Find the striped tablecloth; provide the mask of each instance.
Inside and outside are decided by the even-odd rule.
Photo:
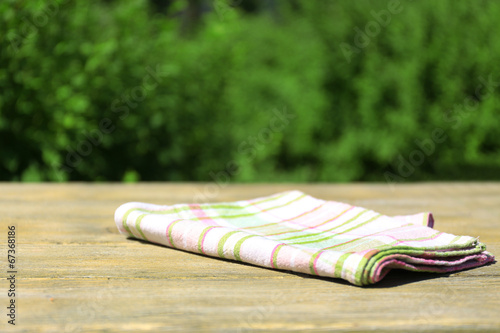
[[[115,222],[120,232],[128,236],[196,253],[239,261],[270,268],[344,279],[358,286],[373,284],[381,280],[391,269],[396,268],[426,272],[450,272],[482,265],[494,260],[494,256],[485,251],[486,246],[473,237],[448,234],[433,229],[434,220],[431,213],[389,217],[368,209],[339,202],[321,200],[297,191],[289,191],[267,197],[227,203],[158,205],[135,202],[125,203],[115,211]]]

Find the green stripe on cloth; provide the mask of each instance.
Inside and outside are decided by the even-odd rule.
[[[241,247],[243,243],[244,242],[250,238],[258,236],[256,235],[248,235],[239,240],[235,245],[233,252],[236,260],[241,261],[240,254]]]
[[[210,227],[206,227],[201,234],[198,239],[198,251],[203,254],[204,254],[203,247],[203,242],[208,232],[213,229],[217,227],[213,226],[208,226]]]
[[[287,244],[279,244],[275,249],[273,252],[272,257],[272,267],[274,268],[278,268],[277,261],[278,254],[282,247],[283,247]]]
[[[232,231],[230,232],[229,232],[222,237],[218,244],[218,254],[221,258],[225,258],[224,252],[223,249],[225,244],[229,237],[239,232],[240,231]]]
[[[168,242],[171,244],[165,244],[174,247],[172,248],[177,248],[174,243],[173,241],[172,230],[175,225],[181,221],[180,219],[169,224],[169,225],[167,228],[167,232]]]
[[[126,231],[127,231],[129,236],[133,236],[133,234],[129,227],[128,227],[127,223],[128,217],[132,211],[134,211],[133,209],[129,209],[122,218],[122,225]]]
[[[136,221],[135,226],[136,230],[140,233],[141,237],[145,240],[148,240],[143,232],[141,228],[141,224],[142,220],[146,215],[141,215]]]
[[[367,212],[368,212],[368,210],[364,210],[352,218],[343,223],[342,224],[330,229],[320,231],[320,232],[309,234],[295,236],[283,239],[281,240],[293,240],[308,237],[320,235],[324,235],[326,233],[335,229],[337,229],[354,221],[360,217],[362,215]],[[320,223],[320,225],[326,224],[325,223],[325,222]],[[297,243],[295,244],[299,244],[301,243]]]

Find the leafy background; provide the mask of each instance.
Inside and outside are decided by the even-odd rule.
[[[500,36],[498,29],[500,2],[481,0],[359,1],[197,0],[63,1],[3,0],[0,5],[0,181],[136,181],[140,180],[261,182],[266,181],[342,181],[500,180]],[[440,142],[430,143],[436,130],[440,133]],[[103,120],[109,132],[102,132],[100,125]]]

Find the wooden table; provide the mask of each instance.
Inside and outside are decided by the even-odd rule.
[[[233,185],[157,183],[129,185],[123,184],[24,184],[4,183],[0,185],[2,273],[7,276],[7,225],[15,225],[17,229],[16,286],[16,327],[7,324],[7,280],[2,278],[1,332],[19,332],[176,331],[198,331],[231,332],[283,330],[308,331],[363,331],[375,329],[398,332],[407,331],[425,331],[429,332],[483,330],[500,331],[500,265],[496,264],[448,275],[393,271],[380,283],[372,287],[360,288],[339,280],[318,278],[221,260],[128,239],[117,231],[113,218],[114,210],[121,204],[132,200],[162,204],[192,202],[195,195],[205,193],[211,201],[230,201],[263,196],[285,190],[298,189],[317,197],[351,203],[391,215],[430,211],[434,213],[437,230],[460,235],[479,236],[493,254],[500,255],[500,183],[438,183],[389,186],[385,184],[313,185]]]

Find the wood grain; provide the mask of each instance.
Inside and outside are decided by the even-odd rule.
[[[318,278],[211,258],[129,239],[118,233],[113,220],[114,211],[122,202],[137,201],[166,204],[191,202],[204,193],[207,201],[215,202],[239,200],[268,195],[285,190],[298,189],[319,198],[341,201],[365,207],[390,215],[409,214],[427,210],[434,213],[438,230],[459,235],[479,236],[493,254],[500,254],[500,183],[427,183],[390,186],[384,184],[308,185],[269,184],[217,186],[213,184],[142,183],[133,185],[115,184],[24,184],[4,183],[0,185],[1,273],[7,272],[6,251],[7,225],[16,225],[18,246],[17,317],[15,329],[6,323],[7,279],[1,283],[1,332],[104,332],[177,331],[234,332],[283,330],[318,332],[336,330],[353,332],[370,330],[443,332],[480,330],[485,331],[500,331],[500,272],[498,263],[449,275],[441,275],[393,271],[380,284],[365,288],[356,287],[340,280]]]

